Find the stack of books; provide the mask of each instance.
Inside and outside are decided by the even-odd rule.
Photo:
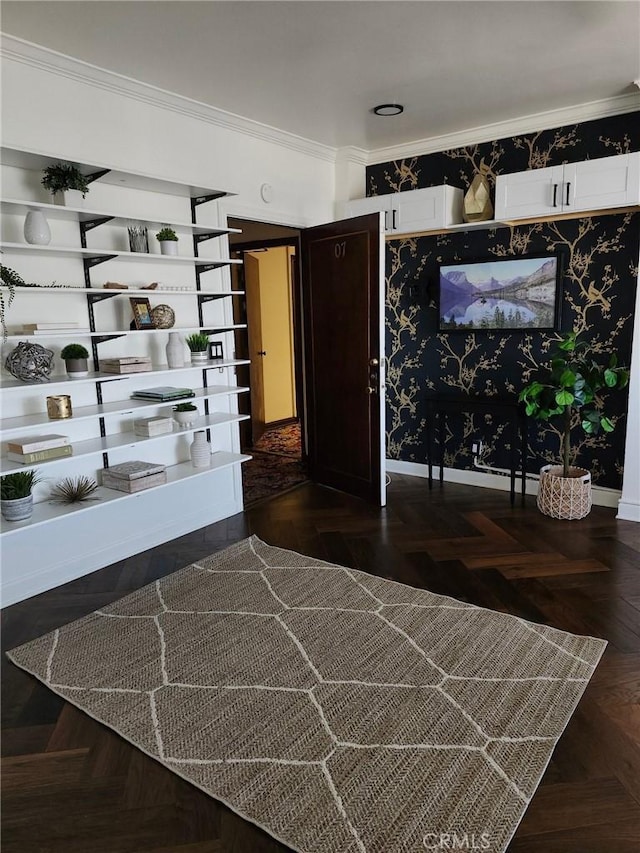
[[[186,388],[179,388],[171,386],[162,386],[151,388],[138,390],[132,393],[131,398],[153,401],[165,402],[194,397],[195,393],[192,389]]]
[[[174,422],[172,418],[158,416],[134,420],[134,434],[141,436],[154,436],[173,432],[173,426]]]
[[[6,455],[9,460],[18,462],[27,465],[63,457],[72,456],[73,450],[69,439],[66,435],[52,434],[32,436],[24,438],[18,438],[8,442]]]
[[[132,356],[118,358],[100,359],[100,369],[104,372],[118,374],[145,372],[152,371],[152,366],[151,359],[146,356]]]
[[[46,323],[28,323],[16,328],[15,333],[31,335],[45,335],[57,332],[62,332],[87,333],[91,330],[87,327],[81,327],[77,322],[58,322]]]
[[[167,482],[166,466],[161,464],[149,463],[141,461],[132,461],[112,466],[102,472],[102,486],[128,493],[139,492]]]

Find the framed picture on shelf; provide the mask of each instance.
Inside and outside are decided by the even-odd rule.
[[[209,343],[209,360],[219,360],[224,358],[223,351],[223,343],[219,341],[214,341]]]
[[[130,302],[133,313],[133,321],[132,328],[140,330],[156,328],[151,312],[150,302],[148,298],[140,297],[130,297]]]
[[[544,254],[508,258],[477,260],[443,264],[439,267],[438,290],[439,331],[481,331],[556,330],[560,328],[560,312],[562,289],[562,254]]]

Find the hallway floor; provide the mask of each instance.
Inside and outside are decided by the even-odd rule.
[[[248,452],[254,457],[242,466],[245,508],[260,501],[285,492],[307,481],[305,466],[302,460],[301,445],[300,423],[297,421],[268,429]]]

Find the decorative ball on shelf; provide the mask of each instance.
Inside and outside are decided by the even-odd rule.
[[[165,304],[161,304],[151,309],[151,315],[155,328],[160,329],[165,329],[173,327],[175,323],[175,314],[172,308]]]
[[[45,382],[49,380],[53,366],[53,351],[28,341],[18,342],[16,347],[9,353],[5,361],[5,367],[13,376],[22,381],[29,382]]]

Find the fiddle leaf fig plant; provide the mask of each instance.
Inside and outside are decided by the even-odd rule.
[[[588,342],[578,339],[578,334],[572,331],[563,335],[557,345],[549,366],[541,370],[539,376],[519,393],[519,400],[525,404],[527,416],[543,421],[559,418],[562,441],[563,476],[568,478],[571,458],[571,431],[579,426],[587,435],[595,435],[602,431],[608,433],[614,431],[615,423],[604,412],[604,393],[614,389],[623,389],[629,382],[629,369],[618,365],[617,355],[613,352],[605,365],[597,361]]]

